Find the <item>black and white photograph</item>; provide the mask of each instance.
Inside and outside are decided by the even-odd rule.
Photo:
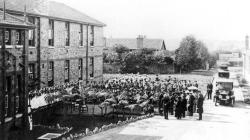
[[[0,0],[0,140],[250,140],[250,48],[249,44],[250,26],[250,0],[244,0]]]

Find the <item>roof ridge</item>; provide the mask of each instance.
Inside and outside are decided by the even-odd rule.
[[[85,16],[88,18],[89,18],[97,22],[99,22],[99,23],[104,25],[105,26],[107,25],[102,22],[84,13],[68,5],[64,3],[52,0],[49,0],[49,3],[53,2],[57,4],[60,4],[72,10]]]
[[[64,3],[52,0],[49,0],[49,2],[53,2],[64,5],[65,6],[76,12],[80,13],[86,16],[87,17],[92,19],[103,24],[105,24],[100,21],[92,17],[91,17],[88,15],[70,6]]]
[[[60,1],[48,0],[28,0],[27,15],[32,15],[46,17],[57,18],[63,20],[70,20],[73,22],[81,23],[99,26],[105,26],[107,25],[98,20],[87,15],[83,12],[80,11],[82,10],[75,9],[75,8]],[[6,1],[6,11],[11,14],[23,14],[23,0],[10,0]],[[3,9],[3,5],[1,4],[0,3],[0,7],[1,11]]]

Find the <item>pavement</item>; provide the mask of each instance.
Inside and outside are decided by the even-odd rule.
[[[225,140],[250,140],[250,106],[240,102],[236,103],[235,107],[221,106],[215,107],[213,100],[205,100],[204,105],[204,109],[203,120],[201,121],[195,120],[199,117],[197,113],[192,117],[187,116],[181,120],[177,120],[174,116],[170,116],[169,120],[165,120],[162,116],[155,116],[152,118],[147,119],[128,124],[124,126],[111,129],[107,131],[102,132],[95,135],[89,136],[80,140]]]

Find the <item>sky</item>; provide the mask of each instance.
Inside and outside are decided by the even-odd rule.
[[[217,41],[230,42],[243,42],[246,35],[250,35],[250,0],[53,0],[64,3],[108,25],[104,29],[104,33],[105,37],[120,38],[135,38],[139,35],[144,35],[148,38],[161,38],[165,40],[168,47],[169,45],[170,50],[178,47],[179,41],[187,35],[194,35],[197,39],[202,40],[206,43],[210,44],[218,44]],[[212,47],[218,47],[217,45]]]

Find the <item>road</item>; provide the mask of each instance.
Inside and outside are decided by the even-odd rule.
[[[213,102],[210,100],[206,100],[204,103],[204,109],[203,120],[201,121],[195,120],[198,118],[198,114],[195,114],[194,117],[187,117],[181,120],[177,120],[171,115],[169,120],[165,120],[162,116],[156,116],[152,118],[147,119],[138,121],[121,127],[116,128],[88,137],[83,138],[82,140],[250,140],[250,106],[242,103],[236,103],[236,107],[219,106],[215,107]]]

